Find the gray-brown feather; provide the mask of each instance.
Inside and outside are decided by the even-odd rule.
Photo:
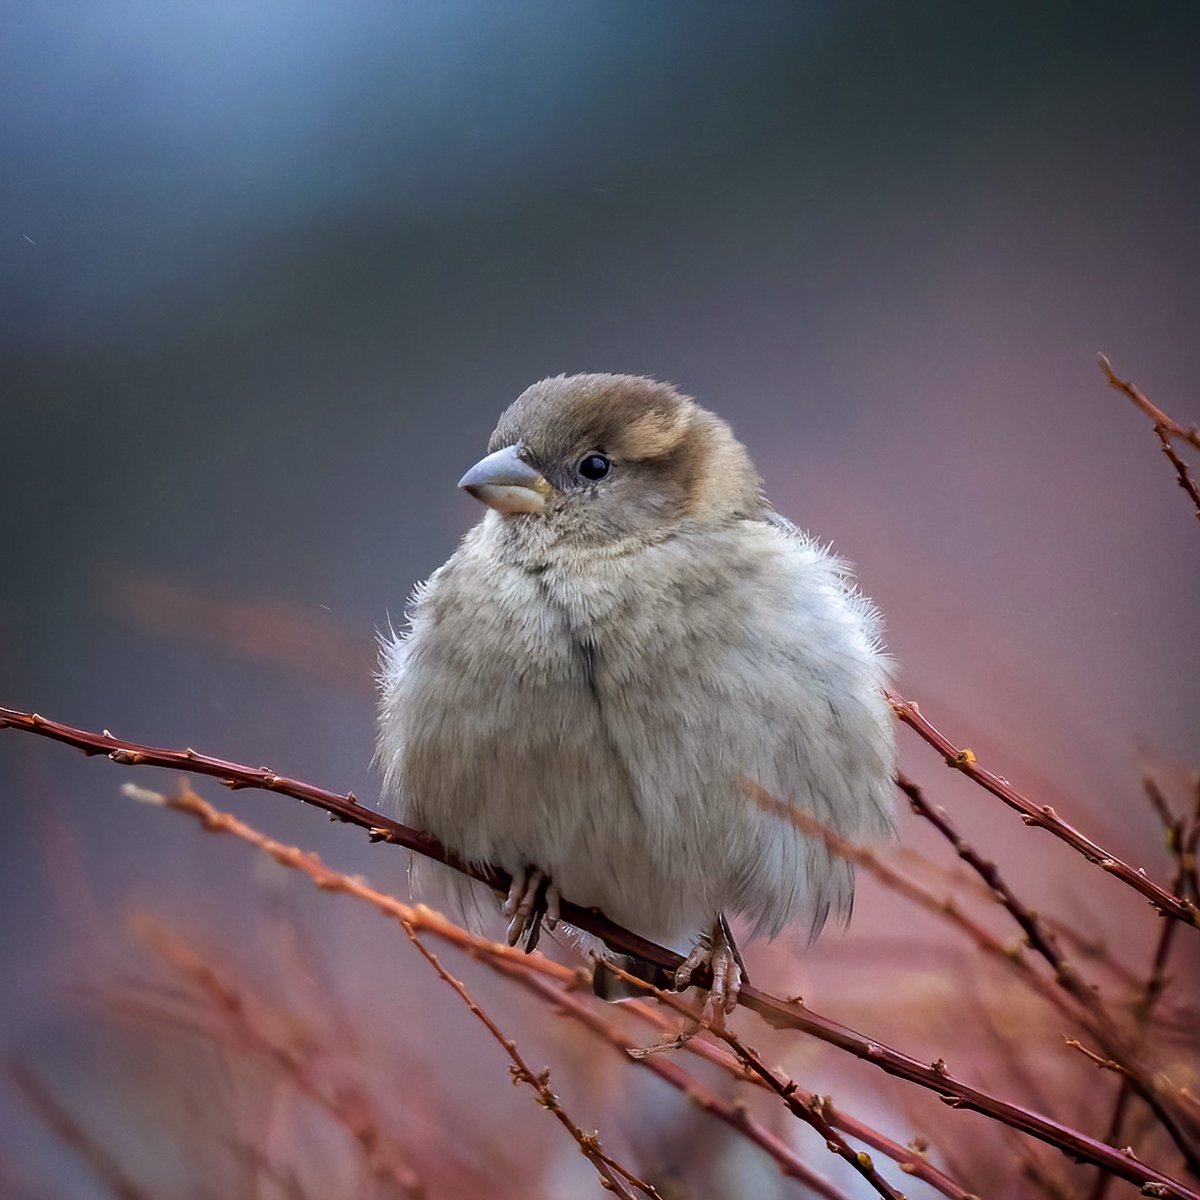
[[[597,502],[515,519],[490,511],[412,600],[409,630],[384,642],[379,753],[387,790],[406,821],[429,830],[463,856],[514,870],[531,863],[550,873],[567,897],[657,940],[683,947],[721,912],[743,915],[759,933],[775,934],[792,921],[814,935],[829,914],[848,915],[854,889],[849,865],[746,797],[743,776],[856,842],[891,834],[892,722],[881,689],[889,665],[878,641],[878,614],[855,591],[842,563],[766,508],[752,466],[726,425],[664,385],[622,377],[591,376],[536,384],[501,421],[493,445],[523,442],[545,469],[604,443],[625,476]],[[468,914],[485,896],[461,876],[442,881]]]

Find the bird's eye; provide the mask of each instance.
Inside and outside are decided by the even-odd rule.
[[[597,481],[606,477],[611,469],[611,462],[605,455],[597,453],[590,453],[581,458],[577,465],[577,472],[583,478],[590,481]]]

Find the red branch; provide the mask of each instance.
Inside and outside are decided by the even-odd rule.
[[[1154,431],[1159,441],[1162,452],[1174,469],[1178,484],[1191,499],[1197,518],[1200,519],[1200,489],[1191,474],[1187,465],[1174,449],[1172,439],[1183,441],[1195,448],[1200,450],[1200,429],[1195,426],[1186,427],[1173,419],[1155,405],[1133,384],[1117,377],[1105,355],[1099,354],[1099,362],[1110,386],[1126,395],[1144,413],[1152,420]]]
[[[776,1027],[797,1029],[880,1068],[884,1072],[935,1092],[951,1107],[975,1111],[1055,1147],[1073,1159],[1103,1167],[1155,1196],[1186,1200],[1200,1200],[1200,1193],[1142,1162],[1134,1154],[1116,1149],[1039,1113],[976,1089],[952,1075],[941,1061],[929,1065],[794,1002],[785,1001],[750,986],[742,986],[738,1002]],[[102,754],[118,764],[164,767],[215,778],[230,788],[258,788],[287,795],[318,807],[339,819],[366,828],[374,840],[392,842],[451,866],[505,894],[511,882],[505,872],[460,861],[436,840],[357,803],[352,795],[340,794],[279,775],[266,767],[253,768],[194,752],[147,747],[115,738],[110,732],[85,731],[21,711],[0,707],[0,727],[38,734],[76,747],[88,755]],[[563,901],[562,919],[603,939],[613,949],[645,959],[673,973],[683,961],[681,956],[613,923],[597,911]]]
[[[1035,803],[1014,789],[1007,780],[978,765],[971,749],[958,747],[923,715],[916,703],[889,689],[888,698],[897,717],[940,754],[947,765],[962,772],[1019,814],[1025,824],[1046,830],[1107,872],[1138,892],[1162,914],[1195,928],[1200,928],[1200,911],[1189,897],[1173,894],[1154,881],[1142,870],[1134,868],[1095,842],[1059,816],[1052,807]]]

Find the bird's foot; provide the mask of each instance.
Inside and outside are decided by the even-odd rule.
[[[526,953],[530,953],[537,947],[543,926],[553,932],[560,919],[561,897],[558,888],[542,870],[523,866],[513,876],[509,892],[503,906],[503,914],[511,918],[507,931],[507,943],[511,946],[522,945]]]
[[[725,918],[721,916],[714,924],[711,935],[703,938],[693,949],[675,973],[675,989],[681,991],[691,985],[694,976],[705,968],[711,972],[711,980],[702,1011],[702,1021],[722,1028],[725,1016],[733,1012],[736,1007],[744,973],[743,965]]]

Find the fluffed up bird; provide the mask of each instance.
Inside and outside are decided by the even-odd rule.
[[[613,921],[689,955],[674,984],[685,988],[702,965],[711,968],[710,1014],[732,1011],[742,974],[728,920],[742,917],[755,935],[774,936],[793,924],[813,938],[831,915],[848,919],[854,886],[851,866],[783,816],[748,797],[746,780],[852,842],[867,843],[893,833],[894,724],[882,691],[890,664],[880,644],[878,611],[856,591],[845,564],[770,508],[748,455],[727,424],[666,383],[627,375],[587,374],[546,379],[527,389],[502,415],[484,456],[458,484],[488,507],[448,562],[415,590],[405,632],[384,639],[379,749],[385,791],[406,822],[432,833],[464,860],[498,866],[511,874],[509,942],[533,949],[542,923],[555,927],[561,897],[602,910]],[[469,922],[495,903],[488,889],[447,868],[415,861],[416,887],[433,873]],[[606,995],[605,947],[584,938],[598,959],[597,992]]]

